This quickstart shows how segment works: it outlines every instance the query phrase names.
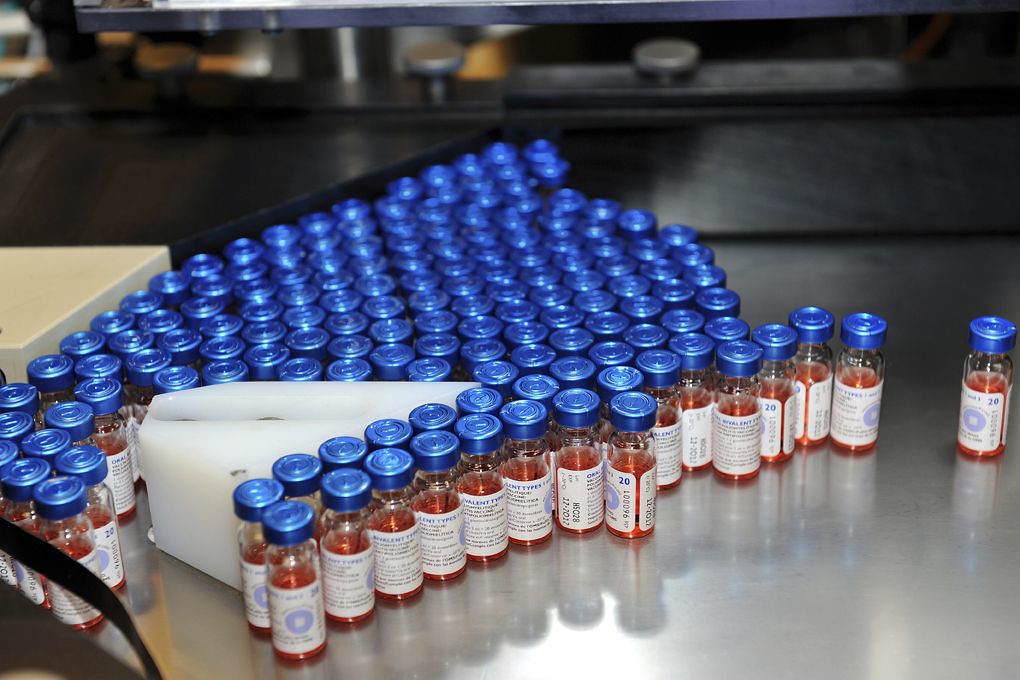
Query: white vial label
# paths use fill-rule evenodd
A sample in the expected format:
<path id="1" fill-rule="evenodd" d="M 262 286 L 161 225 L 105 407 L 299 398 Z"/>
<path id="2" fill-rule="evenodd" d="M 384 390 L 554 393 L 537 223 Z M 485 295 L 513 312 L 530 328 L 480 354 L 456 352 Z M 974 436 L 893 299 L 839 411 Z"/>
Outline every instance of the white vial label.
<path id="1" fill-rule="evenodd" d="M 507 496 L 507 518 L 509 538 L 523 542 L 534 541 L 550 535 L 552 528 L 552 511 L 553 505 L 551 476 L 548 472 L 538 480 L 520 481 L 504 478 L 504 485 Z"/>
<path id="2" fill-rule="evenodd" d="M 111 490 L 113 496 L 115 512 L 120 516 L 134 508 L 136 502 L 133 476 L 132 472 L 130 446 L 115 454 L 107 456 L 108 474 L 104 482 Z"/>
<path id="3" fill-rule="evenodd" d="M 67 625 L 77 625 L 89 622 L 100 616 L 100 612 L 79 597 L 67 591 L 59 585 L 51 581 L 49 585 L 49 593 L 52 611 L 58 620 Z M 98 551 L 94 550 L 78 560 L 79 564 L 84 566 L 95 574 L 99 576 L 99 558 Z"/>
<path id="4" fill-rule="evenodd" d="M 964 383 L 962 389 L 958 437 L 959 444 L 971 450 L 981 452 L 994 450 L 1005 443 L 1006 420 L 1008 419 L 1008 397 L 1000 392 L 986 393 L 971 389 Z"/>
<path id="5" fill-rule="evenodd" d="M 464 528 L 466 549 L 468 554 L 475 557 L 489 557 L 503 552 L 508 546 L 507 502 L 505 488 L 501 488 L 498 492 L 484 496 L 476 496 L 468 494 L 461 495 L 464 506 Z"/>
<path id="6" fill-rule="evenodd" d="M 867 388 L 855 388 L 838 382 L 833 392 L 831 434 L 838 443 L 850 446 L 863 446 L 871 444 L 877 441 L 883 383 Z"/>
<path id="7" fill-rule="evenodd" d="M 353 619 L 364 616 L 373 610 L 375 601 L 373 568 L 374 564 L 374 549 L 371 545 L 367 550 L 354 554 L 338 554 L 325 549 L 320 550 L 324 605 L 326 613 L 332 617 L 340 619 Z"/>
<path id="8" fill-rule="evenodd" d="M 661 486 L 667 486 L 678 482 L 682 475 L 682 465 L 683 461 L 682 420 L 674 424 L 663 427 L 653 427 L 651 433 L 654 437 L 656 465 L 658 471 L 657 484 Z"/>
<path id="9" fill-rule="evenodd" d="M 118 522 L 114 519 L 105 525 L 94 529 L 94 537 L 96 545 L 99 563 L 99 573 L 105 584 L 111 588 L 120 584 L 124 579 L 124 571 L 123 558 L 119 538 Z"/>
<path id="10" fill-rule="evenodd" d="M 421 563 L 421 549 L 419 527 L 416 525 L 408 529 L 393 533 L 374 530 L 371 533 L 375 553 L 374 572 L 375 589 L 381 594 L 395 596 L 405 595 L 417 590 L 423 584 L 423 573 Z"/>
<path id="11" fill-rule="evenodd" d="M 685 410 L 681 413 L 682 430 L 681 428 L 683 465 L 689 468 L 699 468 L 711 462 L 712 458 L 711 448 L 712 426 L 712 414 L 714 410 L 714 403 L 703 407 Z"/>
<path id="12" fill-rule="evenodd" d="M 795 406 L 796 410 L 795 427 L 796 439 L 805 436 L 812 440 L 819 440 L 828 436 L 830 429 L 830 419 L 833 384 L 833 377 L 830 373 L 829 379 L 812 384 L 808 389 L 800 379 L 795 382 Z"/>
<path id="13" fill-rule="evenodd" d="M 762 425 L 761 430 L 761 456 L 771 458 L 783 454 L 792 453 L 795 445 L 794 429 L 795 399 L 787 399 L 785 403 L 772 399 L 764 398 L 760 400 Z"/>
<path id="14" fill-rule="evenodd" d="M 430 576 L 444 576 L 456 573 L 465 567 L 466 563 L 463 505 L 459 505 L 454 511 L 434 514 L 422 512 L 416 512 L 421 538 L 421 547 L 423 571 Z"/>
<path id="15" fill-rule="evenodd" d="M 16 587 L 18 584 L 13 560 L 5 551 L 0 551 L 0 582 Z"/>
<path id="16" fill-rule="evenodd" d="M 46 599 L 46 590 L 43 579 L 33 570 L 15 561 L 14 564 L 17 583 L 20 590 L 30 601 L 37 605 L 42 605 Z"/>
<path id="17" fill-rule="evenodd" d="M 318 581 L 309 585 L 291 589 L 268 586 L 273 648 L 285 654 L 298 655 L 313 652 L 324 644 L 326 636 L 322 590 L 320 585 Z"/>
<path id="18" fill-rule="evenodd" d="M 723 414 L 718 409 L 713 412 L 713 464 L 716 469 L 725 474 L 741 475 L 753 472 L 760 467 L 761 424 L 760 413 L 744 416 L 732 416 Z"/>
<path id="19" fill-rule="evenodd" d="M 591 468 L 577 471 L 561 468 L 557 469 L 557 506 L 558 520 L 564 528 L 572 530 L 584 530 L 593 528 L 601 524 L 605 517 L 604 465 L 601 463 Z"/>
<path id="20" fill-rule="evenodd" d="M 268 570 L 266 564 L 257 564 L 241 559 L 241 574 L 243 598 L 247 620 L 250 625 L 257 628 L 268 629 L 271 625 L 269 609 L 267 582 L 267 576 Z"/>
<path id="21" fill-rule="evenodd" d="M 637 525 L 643 532 L 654 526 L 655 516 L 657 476 L 656 466 L 642 474 L 639 480 L 634 474 L 617 470 L 610 466 L 607 470 L 606 497 L 606 521 L 608 526 L 623 533 L 633 532 Z"/>
<path id="22" fill-rule="evenodd" d="M 1002 444 L 1005 445 L 1007 440 L 1008 423 L 1010 410 L 1012 387 L 1011 385 L 1007 392 L 1005 404 L 1005 411 L 1002 430 Z"/>

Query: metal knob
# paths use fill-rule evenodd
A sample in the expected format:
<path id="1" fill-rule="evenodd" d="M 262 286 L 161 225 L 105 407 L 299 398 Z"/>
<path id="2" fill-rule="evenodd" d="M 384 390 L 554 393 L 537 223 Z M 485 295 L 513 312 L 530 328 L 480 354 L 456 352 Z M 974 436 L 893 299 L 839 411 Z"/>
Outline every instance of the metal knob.
<path id="1" fill-rule="evenodd" d="M 444 101 L 448 98 L 450 78 L 463 67 L 465 60 L 465 48 L 459 43 L 451 41 L 436 41 L 419 44 L 411 47 L 404 54 L 404 63 L 408 74 L 422 79 L 424 96 L 427 101 L 435 103 Z"/>
<path id="2" fill-rule="evenodd" d="M 632 57 L 634 65 L 639 72 L 665 84 L 694 71 L 700 61 L 700 49 L 697 44 L 687 40 L 672 38 L 658 38 L 641 42 L 634 47 Z"/>

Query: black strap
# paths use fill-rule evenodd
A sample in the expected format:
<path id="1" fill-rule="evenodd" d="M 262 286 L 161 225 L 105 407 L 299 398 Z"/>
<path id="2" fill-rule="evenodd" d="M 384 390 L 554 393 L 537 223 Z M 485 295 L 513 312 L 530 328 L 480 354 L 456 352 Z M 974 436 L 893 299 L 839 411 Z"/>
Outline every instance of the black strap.
<path id="1" fill-rule="evenodd" d="M 53 546 L 4 519 L 0 519 L 0 547 L 16 561 L 64 587 L 68 591 L 78 596 L 97 609 L 122 632 L 139 657 L 148 680 L 162 680 L 162 674 L 138 632 L 130 615 L 114 592 L 95 574 Z"/>

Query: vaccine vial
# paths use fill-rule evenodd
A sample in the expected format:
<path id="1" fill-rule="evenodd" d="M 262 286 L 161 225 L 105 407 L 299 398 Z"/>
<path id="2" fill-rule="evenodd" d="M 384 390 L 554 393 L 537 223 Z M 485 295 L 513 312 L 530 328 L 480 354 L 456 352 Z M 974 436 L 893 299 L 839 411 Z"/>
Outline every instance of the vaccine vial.
<path id="1" fill-rule="evenodd" d="M 736 292 L 722 287 L 707 287 L 699 290 L 695 298 L 695 307 L 705 318 L 709 322 L 717 318 L 738 317 L 740 313 L 740 298 Z"/>
<path id="2" fill-rule="evenodd" d="M 95 354 L 101 353 L 104 349 L 106 345 L 106 340 L 104 336 L 93 331 L 80 331 L 68 335 L 63 338 L 60 343 L 60 352 L 69 357 L 76 362 L 80 359 Z"/>
<path id="3" fill-rule="evenodd" d="M 133 474 L 124 418 L 121 414 L 122 403 L 122 388 L 120 382 L 112 378 L 92 378 L 78 384 L 75 393 L 77 400 L 90 406 L 94 415 L 94 430 L 90 443 L 102 449 L 107 457 L 108 475 L 105 481 L 113 493 L 114 506 L 120 521 L 135 512 L 136 502 Z"/>
<path id="4" fill-rule="evenodd" d="M 44 419 L 47 429 L 64 431 L 69 437 L 72 445 L 76 446 L 88 444 L 94 430 L 94 414 L 92 409 L 87 403 L 79 402 L 64 402 L 54 405 L 47 409 Z M 24 441 L 21 447 L 24 448 Z M 47 430 L 39 430 L 43 432 Z"/>
<path id="5" fill-rule="evenodd" d="M 457 487 L 464 505 L 464 528 L 467 557 L 473 561 L 486 562 L 497 560 L 505 555 L 509 547 L 507 517 L 507 504 L 506 491 L 498 467 L 501 461 L 504 434 L 500 419 L 491 414 L 477 413 L 461 417 L 457 422 L 455 431 L 461 443 L 461 457 Z"/>
<path id="6" fill-rule="evenodd" d="M 465 572 L 467 561 L 464 528 L 464 510 L 462 500 L 456 488 L 460 455 L 460 443 L 455 434 L 445 430 L 429 430 L 417 434 L 411 441 L 411 449 L 417 469 L 413 485 L 417 492 L 412 503 L 421 536 L 422 567 L 425 579 L 441 581 L 451 580 Z"/>
<path id="7" fill-rule="evenodd" d="M 758 376 L 761 387 L 760 401 L 762 426 L 761 441 L 761 459 L 766 462 L 783 462 L 791 457 L 795 446 L 796 402 L 795 396 L 796 368 L 793 359 L 797 350 L 798 334 L 791 328 L 781 324 L 765 324 L 754 328 L 751 339 L 763 349 L 762 368 Z"/>
<path id="8" fill-rule="evenodd" d="M 426 403 L 412 409 L 408 416 L 408 421 L 415 435 L 428 431 L 439 430 L 446 430 L 452 432 L 458 415 L 455 409 L 445 404 L 439 403 Z"/>
<path id="9" fill-rule="evenodd" d="M 240 521 L 237 531 L 243 602 L 248 625 L 256 631 L 269 631 L 271 627 L 268 594 L 266 551 L 269 544 L 263 534 L 262 516 L 265 509 L 283 500 L 284 490 L 278 480 L 259 478 L 245 481 L 236 487 L 233 494 L 234 513 Z"/>
<path id="10" fill-rule="evenodd" d="M 65 451 L 56 457 L 54 466 L 58 474 L 77 477 L 85 484 L 86 507 L 84 512 L 91 522 L 99 563 L 99 575 L 107 586 L 116 591 L 126 584 L 123 554 L 120 541 L 119 528 L 114 508 L 112 492 L 105 483 L 108 472 L 107 458 L 100 448 L 93 446 L 82 446 Z"/>
<path id="11" fill-rule="evenodd" d="M 407 367 L 415 358 L 414 350 L 408 345 L 400 343 L 391 343 L 377 346 L 369 355 L 369 359 L 377 379 L 387 381 L 398 381 L 408 379 Z"/>
<path id="12" fill-rule="evenodd" d="M 840 337 L 844 345 L 836 361 L 832 405 L 831 434 L 833 443 L 852 452 L 859 452 L 871 449 L 877 441 L 880 415 L 881 400 L 885 369 L 885 360 L 880 350 L 886 341 L 887 323 L 882 317 L 868 313 L 850 314 L 842 320 Z"/>
<path id="13" fill-rule="evenodd" d="M 365 470 L 372 479 L 372 494 L 371 513 L 368 524 L 375 553 L 374 576 L 376 595 L 385 599 L 404 600 L 418 595 L 423 587 L 422 557 L 420 531 L 411 503 L 414 493 L 412 486 L 414 460 L 407 451 L 395 448 L 382 448 L 371 452 L 365 460 Z"/>
<path id="14" fill-rule="evenodd" d="M 308 504 L 295 501 L 282 501 L 265 508 L 262 514 L 263 534 L 268 545 L 266 551 L 268 599 L 274 652 L 283 659 L 296 660 L 308 658 L 322 651 L 326 646 L 326 637 L 323 596 L 320 580 L 316 543 L 314 539 L 315 513 Z"/>
<path id="15" fill-rule="evenodd" d="M 172 366 L 163 369 L 156 373 L 153 379 L 153 387 L 155 395 L 174 393 L 200 387 L 200 377 L 197 371 L 189 367 L 183 366 Z"/>
<path id="16" fill-rule="evenodd" d="M 322 464 L 324 473 L 343 468 L 361 469 L 368 454 L 367 444 L 359 438 L 351 436 L 342 436 L 329 439 L 322 443 L 318 450 L 318 456 Z"/>
<path id="17" fill-rule="evenodd" d="M 494 389 L 486 387 L 480 387 L 466 389 L 457 395 L 456 402 L 457 413 L 459 417 L 473 413 L 485 413 L 497 415 L 504 402 L 503 396 Z"/>
<path id="18" fill-rule="evenodd" d="M 410 424 L 402 420 L 389 418 L 375 421 L 371 423 L 365 428 L 364 437 L 370 451 L 380 448 L 390 448 L 394 447 L 403 449 L 407 447 L 414 433 Z"/>
<path id="19" fill-rule="evenodd" d="M 309 505 L 314 510 L 317 521 L 322 513 L 322 505 L 319 492 L 323 466 L 318 457 L 304 453 L 296 453 L 286 455 L 276 460 L 272 466 L 272 477 L 284 487 L 284 499 L 301 501 Z"/>
<path id="20" fill-rule="evenodd" d="M 547 413 L 547 427 L 544 435 L 547 446 L 546 461 L 547 467 L 551 470 L 554 464 L 553 455 L 559 446 L 556 434 L 556 426 L 553 417 L 553 399 L 562 387 L 555 378 L 542 374 L 533 374 L 520 377 L 514 384 L 512 390 L 515 399 L 531 400 L 539 402 L 545 409 Z M 509 451 L 505 449 L 504 454 L 508 455 Z"/>
<path id="21" fill-rule="evenodd" d="M 798 334 L 798 347 L 794 360 L 796 369 L 795 400 L 796 417 L 795 426 L 795 438 L 798 443 L 809 446 L 823 443 L 829 437 L 833 381 L 833 353 L 828 344 L 834 333 L 835 318 L 830 312 L 819 307 L 802 307 L 792 312 L 789 317 L 789 324 Z"/>
<path id="22" fill-rule="evenodd" d="M 317 382 L 322 380 L 323 368 L 320 361 L 306 357 L 291 357 L 278 366 L 277 380 L 284 382 Z M 216 372 L 225 377 L 229 377 L 229 380 L 222 380 L 217 376 L 217 382 L 232 382 L 247 379 L 247 371 L 244 372 L 244 378 L 240 378 L 240 372 L 246 365 L 242 363 L 237 367 L 238 372 L 224 370 Z M 210 384 L 209 371 L 203 370 L 203 380 L 206 385 Z M 228 362 L 216 362 L 212 365 L 226 366 L 235 365 L 232 360 Z"/>
<path id="23" fill-rule="evenodd" d="M 505 402 L 512 400 L 512 386 L 519 376 L 520 372 L 516 365 L 507 361 L 497 360 L 478 365 L 473 372 L 473 379 L 478 382 L 484 387 L 488 387 L 497 391 Z"/>
<path id="24" fill-rule="evenodd" d="M 1013 383 L 1013 363 L 1008 353 L 1015 347 L 1017 331 L 1015 324 L 1001 317 L 988 316 L 977 318 L 970 323 L 970 352 L 965 360 L 957 445 L 963 453 L 978 456 L 995 456 L 1005 449 L 1011 390 Z"/>
<path id="25" fill-rule="evenodd" d="M 0 549 L 0 582 L 13 587 L 17 587 L 18 581 L 13 559 L 4 551 Z M 0 444 L 0 471 L 18 458 L 18 447 L 12 441 L 2 440 Z M 4 496 L 2 484 L 0 484 L 0 517 L 5 516 L 8 501 Z"/>
<path id="26" fill-rule="evenodd" d="M 654 442 L 654 451 L 657 474 L 657 490 L 675 488 L 681 481 L 683 469 L 682 452 L 682 424 L 680 416 L 680 399 L 677 387 L 680 378 L 681 358 L 673 352 L 666 350 L 647 350 L 638 355 L 636 365 L 645 378 L 643 391 L 654 399 L 657 405 L 656 421 L 650 429 Z"/>
<path id="27" fill-rule="evenodd" d="M 0 483 L 6 503 L 3 518 L 32 535 L 39 535 L 40 519 L 37 515 L 33 497 L 33 488 L 51 476 L 51 467 L 46 461 L 38 458 L 25 458 L 11 461 L 1 471 Z M 33 570 L 12 560 L 15 569 L 17 585 L 21 593 L 34 604 L 48 608 L 50 604 L 47 593 L 45 579 Z"/>
<path id="28" fill-rule="evenodd" d="M 548 411 L 540 401 L 521 399 L 502 406 L 500 414 L 506 438 L 505 460 L 500 468 L 506 491 L 507 524 L 509 540 L 520 545 L 533 545 L 546 541 L 552 534 L 553 522 L 552 518 L 553 502 L 550 468 L 548 461 L 549 448 L 546 438 L 548 427 Z"/>
<path id="29" fill-rule="evenodd" d="M 40 410 L 44 413 L 51 406 L 57 403 L 73 401 L 74 397 L 73 389 L 74 383 L 74 362 L 70 356 L 58 354 L 40 356 L 29 362 L 26 368 L 29 382 L 38 389 L 40 402 Z"/>
<path id="30" fill-rule="evenodd" d="M 685 471 L 695 471 L 710 467 L 712 460 L 712 434 L 714 405 L 715 401 L 712 368 L 714 342 L 706 335 L 693 332 L 673 337 L 669 346 L 681 359 L 680 376 L 677 385 L 680 401 L 682 444 L 682 464 Z"/>
<path id="31" fill-rule="evenodd" d="M 25 383 L 8 383 L 0 387 L 0 413 L 21 412 L 30 416 L 37 427 L 44 427 L 43 413 L 40 409 L 39 393 L 35 386 Z"/>
<path id="32" fill-rule="evenodd" d="M 613 396 L 622 392 L 640 390 L 644 384 L 644 375 L 638 370 L 629 366 L 611 366 L 600 371 L 597 378 L 597 386 L 598 394 L 601 399 L 600 418 L 596 440 L 604 460 L 608 454 L 608 441 L 614 429 L 610 416 L 610 403 Z"/>
<path id="33" fill-rule="evenodd" d="M 256 381 L 277 381 L 280 369 L 290 358 L 290 350 L 280 343 L 266 343 L 249 347 L 244 356 L 244 361 L 249 371 L 249 379 Z"/>
<path id="34" fill-rule="evenodd" d="M 128 381 L 125 387 L 125 398 L 128 403 L 126 409 L 130 414 L 127 433 L 129 449 L 131 453 L 132 473 L 135 482 L 143 475 L 139 458 L 137 432 L 144 420 L 149 406 L 155 394 L 153 381 L 156 374 L 171 365 L 171 358 L 168 352 L 155 348 L 141 351 L 128 356 L 125 365 Z"/>
<path id="35" fill-rule="evenodd" d="M 332 620 L 348 624 L 366 619 L 373 613 L 375 604 L 374 565 L 374 550 L 367 524 L 371 499 L 371 479 L 364 471 L 351 468 L 339 468 L 324 475 L 322 479 L 322 496 L 325 510 L 320 523 L 320 557 L 325 613 Z"/>
<path id="36" fill-rule="evenodd" d="M 763 352 L 756 344 L 742 339 L 721 344 L 716 350 L 716 367 L 718 374 L 715 392 L 715 409 L 713 413 L 712 462 L 716 475 L 722 478 L 737 481 L 756 477 L 760 468 L 761 423 L 760 416 L 760 384 L 757 376 L 761 369 Z"/>
<path id="37" fill-rule="evenodd" d="M 203 339 L 197 330 L 189 328 L 179 328 L 167 332 L 158 338 L 158 347 L 170 354 L 172 365 L 189 366 L 199 371 L 201 367 L 200 354 L 200 349 Z"/>
<path id="38" fill-rule="evenodd" d="M 86 484 L 78 477 L 58 476 L 41 482 L 33 488 L 33 500 L 39 520 L 38 536 L 70 557 L 96 575 L 100 576 L 100 556 L 93 537 L 93 527 L 86 513 Z M 91 628 L 102 621 L 103 615 L 96 609 L 55 582 L 49 581 L 47 587 L 52 612 L 60 622 L 78 629 Z"/>
<path id="39" fill-rule="evenodd" d="M 600 399 L 596 393 L 582 388 L 570 388 L 562 391 L 554 397 L 554 409 L 560 445 L 555 457 L 555 485 L 556 521 L 561 530 L 576 534 L 586 533 L 599 529 L 605 518 L 603 457 L 596 440 L 600 414 Z"/>
<path id="40" fill-rule="evenodd" d="M 615 431 L 609 440 L 610 447 L 606 470 L 606 522 L 609 532 L 624 538 L 638 538 L 649 534 L 654 530 L 657 492 L 656 441 L 651 431 L 655 426 L 660 408 L 657 399 L 648 394 L 640 392 L 624 392 L 613 397 L 610 407 Z"/>

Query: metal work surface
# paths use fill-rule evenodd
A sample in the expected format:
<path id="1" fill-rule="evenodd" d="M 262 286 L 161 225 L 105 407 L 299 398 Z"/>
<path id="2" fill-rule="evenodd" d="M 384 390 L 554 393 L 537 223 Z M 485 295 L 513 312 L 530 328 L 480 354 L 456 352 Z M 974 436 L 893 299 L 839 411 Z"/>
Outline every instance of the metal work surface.
<path id="1" fill-rule="evenodd" d="M 803 304 L 822 304 L 839 316 L 867 309 L 889 319 L 888 363 L 879 444 L 869 455 L 845 456 L 826 446 L 797 452 L 792 461 L 763 468 L 757 479 L 738 485 L 720 482 L 709 472 L 686 476 L 679 487 L 660 496 L 656 529 L 649 538 L 627 542 L 602 530 L 582 539 L 556 532 L 550 542 L 532 549 L 512 547 L 508 557 L 489 567 L 471 565 L 466 576 L 444 586 L 427 583 L 423 596 L 403 605 L 379 602 L 374 618 L 356 627 L 331 626 L 326 653 L 303 665 L 276 662 L 268 640 L 248 632 L 239 594 L 155 549 L 143 537 L 148 524 L 144 493 L 139 515 L 124 528 L 129 585 L 125 597 L 154 653 L 170 678 L 474 678 L 623 677 L 648 678 L 1011 678 L 1020 659 L 1020 592 L 1015 583 L 1020 549 L 1020 452 L 1015 445 L 995 460 L 978 461 L 955 454 L 961 371 L 969 319 L 989 312 L 1020 319 L 1020 238 L 948 238 L 727 241 L 712 242 L 733 286 L 743 296 L 743 317 L 751 324 L 785 319 L 789 310 Z M 119 656 L 130 658 L 118 633 L 107 625 L 96 637 Z"/>
<path id="2" fill-rule="evenodd" d="M 75 0 L 78 30 L 87 32 L 125 30 L 209 31 L 236 29 L 277 30 L 287 28 L 313 28 L 349 26 L 460 25 L 688 21 L 915 14 L 942 12 L 983 12 L 1016 11 L 1020 5 L 1016 0 L 786 0 L 780 3 L 773 0 L 517 0 L 513 2 L 494 2 L 490 0 L 394 0 L 390 2 L 369 0 L 197 0 Z"/>

